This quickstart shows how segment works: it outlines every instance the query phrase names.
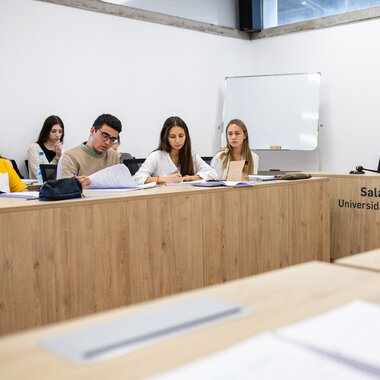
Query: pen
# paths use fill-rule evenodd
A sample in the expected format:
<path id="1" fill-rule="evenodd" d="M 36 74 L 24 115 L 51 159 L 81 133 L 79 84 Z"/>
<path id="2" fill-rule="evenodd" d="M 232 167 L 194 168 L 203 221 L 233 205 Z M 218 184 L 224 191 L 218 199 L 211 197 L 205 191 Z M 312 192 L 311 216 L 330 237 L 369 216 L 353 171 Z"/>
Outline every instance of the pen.
<path id="1" fill-rule="evenodd" d="M 178 171 L 181 175 L 181 164 L 180 163 L 178 167 Z"/>
<path id="2" fill-rule="evenodd" d="M 77 175 L 74 171 L 73 173 L 74 177 L 77 177 Z"/>

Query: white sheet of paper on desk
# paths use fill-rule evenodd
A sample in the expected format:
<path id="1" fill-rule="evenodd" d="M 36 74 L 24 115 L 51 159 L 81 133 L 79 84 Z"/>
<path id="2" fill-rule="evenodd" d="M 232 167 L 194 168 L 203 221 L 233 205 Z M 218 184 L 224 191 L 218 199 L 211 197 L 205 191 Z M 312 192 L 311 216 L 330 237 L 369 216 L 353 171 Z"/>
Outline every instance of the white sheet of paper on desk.
<path id="1" fill-rule="evenodd" d="M 252 186 L 254 185 L 248 182 L 240 181 L 223 181 L 224 185 L 230 187 L 239 187 Z"/>
<path id="2" fill-rule="evenodd" d="M 9 183 L 9 178 L 8 173 L 0 173 L 0 192 L 2 192 L 6 193 L 10 192 Z"/>
<path id="3" fill-rule="evenodd" d="M 33 183 L 38 183 L 37 179 L 21 179 L 22 182 L 26 185 L 35 184 Z"/>
<path id="4" fill-rule="evenodd" d="M 222 351 L 175 369 L 150 378 L 152 380 L 164 380 L 206 379 L 210 380 L 239 379 L 258 379 L 262 380 L 283 379 L 299 380 L 310 379 L 358 380 L 380 378 L 380 306 L 361 301 L 355 301 L 323 314 L 292 325 L 256 336 Z"/>
<path id="5" fill-rule="evenodd" d="M 138 185 L 136 185 L 128 168 L 123 164 L 118 164 L 99 171 L 89 176 L 91 183 L 88 189 L 111 189 L 115 188 L 117 189 L 134 188 L 138 188 Z"/>
<path id="6" fill-rule="evenodd" d="M 172 304 L 153 309 L 107 322 L 99 323 L 90 327 L 84 328 L 43 339 L 39 344 L 74 363 L 81 364 L 112 358 L 167 339 L 217 323 L 244 316 L 253 311 L 249 308 L 221 300 L 209 297 L 203 297 Z"/>
<path id="7" fill-rule="evenodd" d="M 348 367 L 327 359 L 322 355 L 317 355 L 277 339 L 271 332 L 262 334 L 214 354 L 177 368 L 146 379 L 147 380 L 192 380 L 196 379 L 219 380 L 229 380 L 233 379 L 246 380 L 273 380 L 277 379 L 292 380 L 357 380 L 374 379 L 365 373 L 357 372 Z"/>
<path id="8" fill-rule="evenodd" d="M 27 191 L 23 192 L 14 192 L 4 193 L 0 193 L 0 197 L 8 198 L 12 198 L 31 199 L 38 199 L 39 195 L 39 192 L 37 191 Z"/>
<path id="9" fill-rule="evenodd" d="M 152 182 L 147 184 L 141 185 L 136 186 L 138 187 L 130 188 L 106 188 L 108 189 L 100 188 L 92 188 L 83 190 L 84 195 L 87 197 L 87 196 L 91 196 L 91 192 L 95 194 L 98 193 L 104 192 L 105 193 L 120 193 L 120 195 L 125 192 L 138 190 L 141 189 L 145 189 L 155 187 L 157 186 L 156 182 Z M 113 195 L 109 194 L 107 194 L 111 196 Z"/>
<path id="10" fill-rule="evenodd" d="M 321 351 L 331 356 L 339 356 L 339 360 L 345 360 L 349 362 L 357 361 L 377 373 L 378 378 L 380 378 L 380 307 L 379 305 L 359 300 L 357 300 L 328 312 L 301 322 L 278 330 L 279 336 L 284 339 L 307 347 L 311 350 Z"/>
<path id="11" fill-rule="evenodd" d="M 252 181 L 266 181 L 275 180 L 276 177 L 273 175 L 249 175 L 249 179 Z"/>
<path id="12" fill-rule="evenodd" d="M 192 185 L 197 183 L 201 183 L 206 182 L 206 181 L 202 179 L 202 180 L 189 181 L 176 183 L 166 183 L 167 186 L 177 186 Z"/>

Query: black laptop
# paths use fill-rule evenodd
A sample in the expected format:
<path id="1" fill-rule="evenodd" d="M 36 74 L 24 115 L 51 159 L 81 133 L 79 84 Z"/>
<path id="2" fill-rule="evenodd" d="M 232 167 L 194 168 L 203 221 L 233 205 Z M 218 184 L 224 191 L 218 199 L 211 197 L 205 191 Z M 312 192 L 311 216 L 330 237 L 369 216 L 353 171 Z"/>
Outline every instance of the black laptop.
<path id="1" fill-rule="evenodd" d="M 43 181 L 45 182 L 49 180 L 55 180 L 57 175 L 57 164 L 40 164 L 40 167 Z"/>

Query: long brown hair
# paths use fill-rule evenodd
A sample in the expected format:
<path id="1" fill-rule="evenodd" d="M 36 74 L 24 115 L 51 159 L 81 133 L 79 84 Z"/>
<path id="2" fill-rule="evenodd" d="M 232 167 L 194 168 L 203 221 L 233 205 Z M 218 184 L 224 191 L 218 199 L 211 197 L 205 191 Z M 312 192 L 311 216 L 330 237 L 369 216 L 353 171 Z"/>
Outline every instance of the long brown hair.
<path id="1" fill-rule="evenodd" d="M 226 130 L 226 140 L 227 144 L 225 148 L 222 149 L 218 152 L 222 152 L 220 157 L 223 161 L 222 167 L 224 170 L 228 166 L 230 161 L 235 161 L 235 158 L 232 146 L 228 143 L 228 127 L 233 124 L 234 124 L 241 128 L 246 138 L 244 140 L 242 145 L 241 154 L 248 163 L 248 174 L 254 174 L 254 163 L 252 154 L 250 148 L 247 128 L 243 121 L 239 119 L 232 119 L 228 124 Z"/>
<path id="2" fill-rule="evenodd" d="M 55 115 L 50 115 L 44 122 L 43 126 L 41 130 L 38 138 L 37 143 L 42 145 L 44 143 L 48 140 L 50 132 L 53 126 L 57 124 L 61 126 L 62 130 L 62 135 L 60 141 L 63 142 L 64 136 L 64 126 L 63 122 L 60 117 L 59 117 Z"/>
<path id="3" fill-rule="evenodd" d="M 191 145 L 191 141 L 188 129 L 186 124 L 180 117 L 176 116 L 170 116 L 164 123 L 160 134 L 160 138 L 159 145 L 157 150 L 161 150 L 170 153 L 172 149 L 169 143 L 168 139 L 171 128 L 176 126 L 182 128 L 185 133 L 185 142 L 179 153 L 179 162 L 181 169 L 181 175 L 194 175 L 194 168 L 192 156 Z"/>

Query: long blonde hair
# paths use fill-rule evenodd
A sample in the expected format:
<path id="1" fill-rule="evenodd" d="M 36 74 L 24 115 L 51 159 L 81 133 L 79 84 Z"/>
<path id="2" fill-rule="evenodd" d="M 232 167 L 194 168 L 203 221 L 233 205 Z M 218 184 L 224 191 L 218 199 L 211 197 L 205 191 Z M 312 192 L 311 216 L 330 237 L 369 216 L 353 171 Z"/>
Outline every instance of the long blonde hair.
<path id="1" fill-rule="evenodd" d="M 247 128 L 243 121 L 239 119 L 232 119 L 228 124 L 226 128 L 226 140 L 227 144 L 225 148 L 223 148 L 218 152 L 221 152 L 220 158 L 223 160 L 222 167 L 223 170 L 228 167 L 230 161 L 235 161 L 235 157 L 234 155 L 232 146 L 228 143 L 228 129 L 230 125 L 234 124 L 241 128 L 246 138 L 244 140 L 242 145 L 241 154 L 248 163 L 248 174 L 254 174 L 254 163 L 252 154 L 250 148 Z"/>

